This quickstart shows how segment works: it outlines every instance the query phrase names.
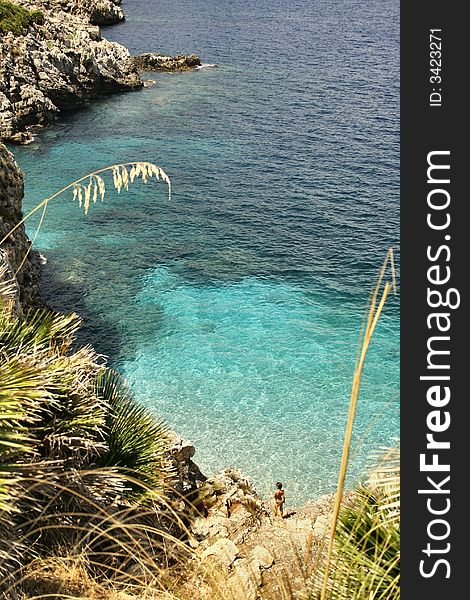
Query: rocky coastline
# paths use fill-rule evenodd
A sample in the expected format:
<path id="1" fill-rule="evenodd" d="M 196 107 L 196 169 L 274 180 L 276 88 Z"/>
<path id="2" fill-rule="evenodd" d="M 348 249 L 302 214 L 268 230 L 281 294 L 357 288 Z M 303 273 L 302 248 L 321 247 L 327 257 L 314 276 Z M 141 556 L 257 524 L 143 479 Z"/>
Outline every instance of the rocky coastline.
<path id="1" fill-rule="evenodd" d="M 51 124 L 59 111 L 81 108 L 90 100 L 110 93 L 137 89 L 143 85 L 138 71 L 185 71 L 201 66 L 201 59 L 194 54 L 172 56 L 151 52 L 132 57 L 126 47 L 102 38 L 98 25 L 117 23 L 125 19 L 119 0 L 12 0 L 13 4 L 29 10 L 40 11 L 44 18 L 31 25 L 19 35 L 3 31 L 0 40 L 0 240 L 22 220 L 22 202 L 24 193 L 23 174 L 11 153 L 1 141 L 25 143 L 31 138 L 31 128 Z M 0 261 L 6 268 L 5 278 L 13 279 L 17 293 L 16 304 L 20 313 L 42 304 L 39 295 L 40 257 L 32 248 L 23 224 L 2 244 Z M 187 494 L 195 490 L 207 480 L 193 460 L 196 449 L 190 442 L 172 433 L 170 456 L 176 475 L 173 484 L 179 493 Z M 251 483 L 251 496 L 259 499 Z M 237 480 L 245 480 L 241 474 Z"/>
<path id="2" fill-rule="evenodd" d="M 174 57 L 153 53 L 132 57 L 126 47 L 102 39 L 98 25 L 120 22 L 125 18 L 118 1 L 104 0 L 14 0 L 15 4 L 31 10 L 40 10 L 44 16 L 43 23 L 34 23 L 20 37 L 11 32 L 2 35 L 0 41 L 0 240 L 22 220 L 23 176 L 12 154 L 1 141 L 25 143 L 32 139 L 31 128 L 50 125 L 60 111 L 73 110 L 84 106 L 91 100 L 110 93 L 139 89 L 143 84 L 138 71 L 177 71 L 193 69 L 202 64 L 196 55 Z M 270 506 L 258 495 L 252 481 L 237 469 L 228 469 L 207 478 L 193 460 L 196 449 L 191 443 L 173 433 L 168 454 L 175 474 L 172 485 L 181 496 L 202 500 L 198 496 L 201 490 L 205 514 L 194 519 L 191 544 L 204 556 L 217 561 L 225 569 L 229 584 L 235 589 L 243 582 L 244 598 L 257 598 L 260 586 L 270 585 L 275 589 L 281 568 L 295 564 L 296 556 L 310 539 L 323 540 L 329 526 L 332 498 L 326 497 L 310 505 L 291 511 L 289 519 L 273 523 Z M 38 288 L 40 269 L 39 258 L 32 250 L 24 226 L 20 226 L 2 245 L 0 259 L 7 267 L 5 278 L 14 278 L 17 292 L 17 305 L 20 312 L 40 303 Z"/>
<path id="3" fill-rule="evenodd" d="M 6 0 L 8 6 L 34 16 L 26 26 L 16 29 L 10 24 L 3 28 L 0 14 L 0 239 L 22 219 L 23 180 L 21 171 L 13 156 L 1 142 L 26 144 L 33 140 L 33 129 L 51 125 L 60 112 L 76 110 L 85 106 L 92 100 L 114 93 L 137 90 L 145 86 L 138 71 L 185 71 L 201 65 L 200 57 L 179 55 L 174 57 L 157 53 L 148 53 L 133 57 L 123 45 L 101 38 L 99 26 L 118 23 L 126 19 L 119 0 Z M 38 289 L 40 270 L 39 256 L 31 250 L 24 226 L 20 226 L 2 246 L 1 263 L 9 274 L 15 275 L 18 297 L 18 310 L 40 304 Z"/>
<path id="4" fill-rule="evenodd" d="M 59 113 L 84 107 L 92 100 L 114 93 L 141 89 L 144 84 L 138 71 L 183 71 L 193 69 L 201 65 L 200 59 L 195 55 L 179 55 L 174 57 L 156 53 L 147 53 L 132 58 L 128 49 L 118 43 L 109 41 L 102 37 L 99 26 L 113 24 L 123 21 L 125 17 L 119 0 L 11 0 L 10 5 L 32 12 L 24 14 L 34 15 L 27 26 L 5 31 L 0 28 L 0 140 L 24 144 L 32 141 L 32 128 L 51 125 Z"/>
<path id="5" fill-rule="evenodd" d="M 72 3 L 65 0 L 14 0 L 13 4 L 28 10 L 39 11 L 43 18 L 31 24 L 18 35 L 12 31 L 3 32 L 0 41 L 0 139 L 11 142 L 26 143 L 32 139 L 30 128 L 50 125 L 60 111 L 72 110 L 85 106 L 90 100 L 115 92 L 138 89 L 143 86 L 129 52 L 124 46 L 102 38 L 98 25 L 118 22 L 124 18 L 121 8 L 111 0 L 77 0 Z"/>
<path id="6" fill-rule="evenodd" d="M 201 66 L 201 60 L 196 54 L 171 56 L 155 53 L 143 53 L 143 54 L 133 57 L 133 62 L 136 68 L 141 71 L 163 71 L 167 72 L 182 71 L 187 71 Z"/>
<path id="7" fill-rule="evenodd" d="M 40 256 L 32 250 L 24 225 L 17 226 L 23 218 L 22 205 L 24 193 L 23 174 L 13 155 L 2 142 L 27 143 L 32 139 L 32 130 L 37 127 L 51 125 L 58 113 L 83 107 L 88 101 L 108 94 L 138 89 L 143 86 L 138 70 L 184 71 L 201 65 L 200 58 L 194 55 L 173 57 L 156 53 L 132 57 L 125 46 L 101 38 L 99 25 L 109 25 L 123 21 L 125 17 L 118 0 L 12 0 L 12 4 L 33 11 L 40 11 L 41 18 L 24 29 L 20 35 L 11 31 L 0 31 L 0 240 L 14 230 L 2 244 L 0 251 L 0 267 L 3 271 L 0 282 L 12 281 L 16 296 L 14 301 L 17 312 L 22 313 L 41 305 L 39 286 L 41 265 Z M 175 474 L 172 484 L 178 493 L 186 495 L 195 491 L 207 480 L 192 459 L 196 451 L 192 443 L 172 432 L 169 447 L 169 459 Z"/>
<path id="8" fill-rule="evenodd" d="M 330 528 L 333 496 L 326 496 L 302 507 L 289 507 L 285 519 L 273 518 L 271 505 L 258 494 L 252 480 L 237 469 L 229 468 L 206 477 L 193 460 L 196 450 L 192 443 L 172 432 L 167 456 L 174 471 L 170 483 L 181 503 L 181 512 L 187 512 L 191 526 L 190 544 L 200 558 L 215 563 L 230 590 L 239 590 L 244 600 L 257 600 L 261 589 L 277 594 L 280 576 L 284 573 L 298 569 L 298 558 L 308 545 L 320 553 L 323 542 Z M 16 303 L 20 312 L 38 304 L 39 261 L 34 253 L 29 253 L 31 243 L 21 225 L 2 246 L 0 258 L 9 267 L 4 279 L 12 277 L 17 270 L 15 285 L 18 295 Z M 0 236 L 6 235 L 22 218 L 23 176 L 11 152 L 0 142 Z M 200 583 L 195 579 L 187 584 L 198 587 Z M 27 258 L 22 265 L 25 254 Z"/>

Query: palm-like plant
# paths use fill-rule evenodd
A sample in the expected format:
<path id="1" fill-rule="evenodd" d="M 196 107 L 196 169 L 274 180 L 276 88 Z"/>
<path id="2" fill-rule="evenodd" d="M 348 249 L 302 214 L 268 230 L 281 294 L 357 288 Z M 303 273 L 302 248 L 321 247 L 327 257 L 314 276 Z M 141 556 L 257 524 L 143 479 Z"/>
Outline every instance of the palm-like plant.
<path id="1" fill-rule="evenodd" d="M 34 423 L 29 419 L 19 422 L 19 427 L 27 427 L 29 434 L 34 440 L 34 452 L 44 459 L 69 459 L 70 448 L 90 448 L 90 444 L 99 447 L 105 416 L 105 407 L 100 405 L 94 393 L 94 383 L 97 373 L 103 368 L 98 355 L 88 347 L 73 351 L 71 347 L 81 321 L 76 315 L 61 315 L 40 309 L 21 318 L 4 305 L 0 309 L 0 351 L 3 357 L 3 369 L 10 369 L 10 378 L 19 379 L 12 395 L 20 404 L 32 396 L 33 404 L 25 407 L 26 412 L 34 415 Z M 10 380 L 4 374 L 3 386 Z"/>
<path id="2" fill-rule="evenodd" d="M 119 502 L 134 502 L 138 494 L 149 496 L 149 486 L 162 497 L 165 472 L 166 429 L 164 425 L 136 403 L 122 378 L 104 366 L 103 359 L 89 347 L 74 349 L 74 340 L 81 321 L 76 315 L 63 315 L 41 310 L 19 316 L 12 311 L 11 303 L 0 301 L 0 563 L 9 566 L 13 563 L 11 549 L 17 541 L 27 542 L 29 531 L 34 532 L 37 548 L 49 547 L 56 542 L 62 543 L 84 527 L 84 522 L 96 520 L 96 512 L 111 506 L 119 496 Z"/>
<path id="3" fill-rule="evenodd" d="M 121 375 L 108 369 L 98 375 L 96 387 L 96 393 L 99 400 L 110 408 L 106 416 L 105 431 L 107 450 L 98 458 L 98 465 L 105 467 L 114 467 L 122 469 L 149 486 L 158 489 L 169 474 L 168 451 L 168 428 L 161 419 L 157 419 L 142 406 L 136 402 L 130 390 Z"/>

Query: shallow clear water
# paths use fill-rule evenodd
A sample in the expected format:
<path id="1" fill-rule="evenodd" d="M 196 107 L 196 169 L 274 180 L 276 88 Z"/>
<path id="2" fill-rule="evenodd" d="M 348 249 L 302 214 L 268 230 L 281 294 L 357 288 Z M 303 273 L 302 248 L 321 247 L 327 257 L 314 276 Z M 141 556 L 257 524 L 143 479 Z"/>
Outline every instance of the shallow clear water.
<path id="1" fill-rule="evenodd" d="M 220 0 L 188 1 L 131 0 L 124 3 L 128 21 L 103 33 L 128 45 L 132 51 L 193 52 L 220 66 L 182 74 L 147 74 L 158 83 L 141 91 L 115 96 L 62 119 L 54 129 L 41 132 L 31 146 L 14 150 L 26 173 L 26 207 L 87 172 L 107 164 L 138 159 L 156 162 L 169 173 L 174 187 L 170 200 L 162 183 L 136 184 L 128 194 L 112 193 L 85 218 L 67 197 L 51 206 L 36 245 L 47 257 L 43 290 L 53 307 L 77 310 L 84 318 L 83 340 L 90 341 L 127 375 L 139 398 L 195 443 L 198 463 L 207 472 L 227 466 L 242 467 L 265 494 L 275 480 L 282 479 L 294 504 L 333 489 L 339 463 L 356 347 L 368 292 L 388 246 L 398 246 L 398 2 Z M 392 298 L 383 315 L 366 366 L 357 420 L 350 483 L 360 476 L 370 452 L 393 441 L 399 430 L 398 391 L 399 303 Z"/>

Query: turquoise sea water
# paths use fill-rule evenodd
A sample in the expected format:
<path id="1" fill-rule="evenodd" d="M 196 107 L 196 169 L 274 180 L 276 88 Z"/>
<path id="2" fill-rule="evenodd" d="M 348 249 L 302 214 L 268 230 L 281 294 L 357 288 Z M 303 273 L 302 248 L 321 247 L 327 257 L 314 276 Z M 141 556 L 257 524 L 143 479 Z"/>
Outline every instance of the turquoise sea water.
<path id="1" fill-rule="evenodd" d="M 116 162 L 140 159 L 156 162 L 166 170 L 174 183 L 171 200 L 162 183 L 135 184 L 129 193 L 111 193 L 85 217 L 67 197 L 51 205 L 36 245 L 48 259 L 44 276 L 44 295 L 54 307 L 78 311 L 84 318 L 83 340 L 91 343 L 127 376 L 139 398 L 197 446 L 197 461 L 206 473 L 227 466 L 240 466 L 265 494 L 277 479 L 283 480 L 293 504 L 334 489 L 349 398 L 355 353 L 365 303 L 373 279 L 389 246 L 398 247 L 398 1 L 226 0 L 126 0 L 127 23 L 104 30 L 104 35 L 128 45 L 132 51 L 197 52 L 205 62 L 220 65 L 182 74 L 146 74 L 157 84 L 137 92 L 115 96 L 93 104 L 86 110 L 62 118 L 55 128 L 41 132 L 30 146 L 14 150 L 26 173 L 26 207 L 89 171 Z M 393 442 L 399 431 L 398 387 L 399 318 L 398 301 L 392 298 L 385 310 L 366 365 L 356 427 L 350 483 L 359 477 L 371 451 Z"/>

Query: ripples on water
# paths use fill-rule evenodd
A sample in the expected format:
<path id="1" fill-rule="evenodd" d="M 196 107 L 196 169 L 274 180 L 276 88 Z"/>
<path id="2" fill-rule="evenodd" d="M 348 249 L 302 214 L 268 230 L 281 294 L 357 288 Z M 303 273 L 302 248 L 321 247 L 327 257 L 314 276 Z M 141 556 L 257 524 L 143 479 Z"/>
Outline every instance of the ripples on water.
<path id="1" fill-rule="evenodd" d="M 367 293 L 388 246 L 398 244 L 398 2 L 304 1 L 126 1 L 127 23 L 105 30 L 105 35 L 128 45 L 132 51 L 195 52 L 220 67 L 181 74 L 148 74 L 158 85 L 93 104 L 88 110 L 63 118 L 54 129 L 42 132 L 32 146 L 15 150 L 26 176 L 28 206 L 90 170 L 108 164 L 141 158 L 159 163 L 171 176 L 174 192 L 170 201 L 162 184 L 135 185 L 129 194 L 112 194 L 86 218 L 68 201 L 52 206 L 37 245 L 48 256 L 44 285 L 46 297 L 58 308 L 76 309 L 85 317 L 84 336 L 126 374 L 139 397 L 167 419 L 172 427 L 195 442 L 198 461 L 206 472 L 232 464 L 244 468 L 264 492 L 278 479 L 284 480 L 291 500 L 297 502 L 334 489 L 358 335 Z M 358 416 L 351 481 L 360 474 L 369 452 L 398 436 L 398 302 L 392 299 L 382 320 L 366 368 Z"/>

